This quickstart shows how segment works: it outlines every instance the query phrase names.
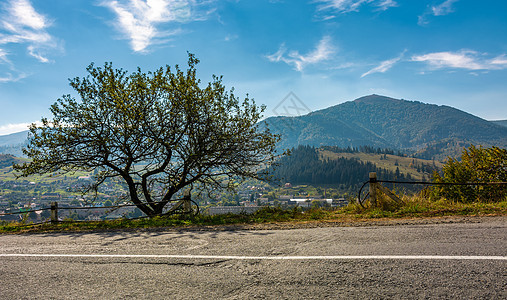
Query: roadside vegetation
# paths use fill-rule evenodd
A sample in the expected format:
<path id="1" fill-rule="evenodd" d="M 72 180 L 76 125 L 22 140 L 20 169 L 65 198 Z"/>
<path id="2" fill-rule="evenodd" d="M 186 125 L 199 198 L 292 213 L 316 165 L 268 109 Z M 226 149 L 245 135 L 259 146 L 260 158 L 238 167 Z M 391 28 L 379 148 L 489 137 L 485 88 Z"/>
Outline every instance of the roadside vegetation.
<path id="1" fill-rule="evenodd" d="M 388 219 L 426 218 L 450 216 L 507 216 L 507 198 L 501 201 L 488 203 L 480 202 L 466 203 L 444 199 L 433 200 L 425 196 L 403 196 L 404 203 L 400 205 L 394 203 L 385 197 L 379 197 L 378 207 L 362 207 L 354 202 L 342 208 L 312 208 L 305 210 L 298 207 L 287 209 L 283 209 L 279 207 L 266 207 L 252 214 L 197 215 L 193 217 L 177 216 L 166 216 L 131 220 L 125 219 L 83 222 L 76 222 L 69 220 L 56 224 L 33 225 L 20 223 L 0 223 L 0 233 L 44 232 L 55 231 L 83 231 L 106 230 L 125 230 L 187 227 L 213 228 L 222 225 L 257 225 L 279 223 L 289 224 L 296 227 L 310 223 L 347 223 L 364 222 Z"/>

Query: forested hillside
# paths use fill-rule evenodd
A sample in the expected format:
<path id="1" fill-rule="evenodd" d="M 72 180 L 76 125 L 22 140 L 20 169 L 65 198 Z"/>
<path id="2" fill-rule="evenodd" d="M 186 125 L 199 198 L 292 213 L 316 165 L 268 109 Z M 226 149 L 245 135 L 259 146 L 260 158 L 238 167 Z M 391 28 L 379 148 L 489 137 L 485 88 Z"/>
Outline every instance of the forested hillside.
<path id="1" fill-rule="evenodd" d="M 377 172 L 379 178 L 386 180 L 411 180 L 413 176 L 402 174 L 398 168 L 394 172 L 385 168 L 381 168 L 370 162 L 364 162 L 354 158 L 346 158 L 342 157 L 331 159 L 322 157 L 319 153 L 322 149 L 317 149 L 312 146 L 300 146 L 291 150 L 291 155 L 282 157 L 279 161 L 279 165 L 268 172 L 273 176 L 275 181 L 282 183 L 288 182 L 292 184 L 307 184 L 316 186 L 323 185 L 332 185 L 347 188 L 357 189 L 358 185 L 368 180 L 368 176 L 369 172 Z"/>
<path id="2" fill-rule="evenodd" d="M 13 164 L 22 162 L 23 161 L 18 158 L 13 156 L 14 155 L 6 154 L 0 154 L 0 169 L 8 167 L 11 167 Z"/>
<path id="3" fill-rule="evenodd" d="M 423 153 L 426 148 L 433 147 L 431 151 L 426 151 L 424 155 L 433 155 L 443 159 L 448 155 L 459 155 L 463 145 L 477 144 L 484 145 L 495 145 L 501 147 L 507 147 L 507 128 L 451 107 L 426 104 L 420 102 L 401 100 L 375 95 L 372 95 L 297 117 L 274 117 L 266 119 L 265 123 L 275 132 L 281 134 L 282 138 L 279 148 L 291 148 L 300 145 L 322 146 L 331 145 L 342 147 L 356 147 L 364 145 L 376 147 L 398 149 L 415 152 L 419 151 Z M 437 144 L 439 149 L 434 149 Z"/>

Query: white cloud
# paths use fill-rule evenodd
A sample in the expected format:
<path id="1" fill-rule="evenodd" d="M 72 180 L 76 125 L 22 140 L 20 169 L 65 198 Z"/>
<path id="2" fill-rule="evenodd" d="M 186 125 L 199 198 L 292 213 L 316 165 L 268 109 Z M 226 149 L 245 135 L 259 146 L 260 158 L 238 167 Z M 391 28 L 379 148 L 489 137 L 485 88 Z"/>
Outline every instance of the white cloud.
<path id="1" fill-rule="evenodd" d="M 6 135 L 23 131 L 28 130 L 31 123 L 20 123 L 16 124 L 9 124 L 0 126 L 0 135 Z"/>
<path id="2" fill-rule="evenodd" d="M 8 52 L 1 48 L 0 49 L 0 65 L 7 65 L 8 71 L 7 71 L 2 74 L 0 74 L 0 84 L 2 83 L 15 82 L 27 77 L 29 75 L 25 73 L 17 70 L 13 63 L 8 59 Z"/>
<path id="3" fill-rule="evenodd" d="M 332 10 L 336 11 L 340 13 L 344 13 L 354 11 L 358 11 L 358 9 L 362 4 L 371 2 L 373 0 L 318 0 L 315 2 L 324 4 L 319 5 L 318 10 Z"/>
<path id="4" fill-rule="evenodd" d="M 498 56 L 488 62 L 491 64 L 491 65 L 500 67 L 501 68 L 507 68 L 507 55 L 503 54 L 505 55 L 502 55 Z"/>
<path id="5" fill-rule="evenodd" d="M 417 55 L 413 55 L 408 59 L 402 58 L 405 56 L 406 50 L 397 57 L 383 61 L 375 67 L 362 74 L 361 77 L 362 78 L 375 73 L 384 73 L 391 69 L 392 67 L 401 61 L 417 63 L 417 62 L 426 64 L 429 67 L 418 73 L 424 74 L 428 71 L 446 69 L 452 72 L 460 69 L 470 71 L 470 74 L 479 76 L 482 73 L 497 70 L 507 70 L 507 54 L 503 54 L 495 57 L 492 57 L 486 53 L 480 53 L 476 51 L 468 50 L 462 50 L 454 52 L 450 51 L 436 52 Z"/>
<path id="6" fill-rule="evenodd" d="M 8 58 L 7 57 L 8 53 L 3 49 L 0 48 L 0 64 L 1 62 L 5 63 L 9 63 L 10 65 L 10 62 Z"/>
<path id="7" fill-rule="evenodd" d="M 124 1 L 108 0 L 101 3 L 101 5 L 107 7 L 113 11 L 117 17 L 117 21 L 115 25 L 130 41 L 131 47 L 135 52 L 145 52 L 151 44 L 159 42 L 161 38 L 173 35 L 179 31 L 167 32 L 162 32 L 156 27 L 162 23 L 185 22 L 199 20 L 204 20 L 206 17 L 194 11 L 197 5 L 195 1 L 191 0 L 134 0 Z M 202 1 L 199 5 L 203 5 Z"/>
<path id="8" fill-rule="evenodd" d="M 423 15 L 418 16 L 418 24 L 422 26 L 423 25 L 425 25 L 429 23 L 428 18 L 428 16 L 442 16 L 447 15 L 453 12 L 454 12 L 453 4 L 459 1 L 460 0 L 447 0 L 436 6 L 428 6 L 427 10 L 422 14 Z"/>
<path id="9" fill-rule="evenodd" d="M 478 52 L 469 50 L 463 50 L 456 52 L 437 52 L 420 55 L 415 55 L 411 57 L 411 61 L 416 62 L 423 62 L 428 64 L 433 69 L 442 69 L 446 68 L 453 69 L 480 70 L 500 70 L 507 69 L 507 60 L 505 54 L 492 59 L 485 59 L 486 54 L 479 54 Z"/>
<path id="10" fill-rule="evenodd" d="M 20 44 L 27 44 L 27 51 L 29 55 L 42 62 L 50 62 L 46 56 L 48 52 L 53 50 L 58 47 L 56 40 L 46 31 L 51 25 L 51 21 L 46 17 L 36 11 L 28 0 L 10 0 L 4 4 L 1 8 L 3 8 L 0 17 L 0 45 L 5 45 L 13 43 Z"/>
<path id="11" fill-rule="evenodd" d="M 36 49 L 33 45 L 31 45 L 27 47 L 29 55 L 30 55 L 35 58 L 41 62 L 45 63 L 49 62 L 49 59 L 45 57 L 39 52 Z"/>
<path id="12" fill-rule="evenodd" d="M 2 83 L 15 82 L 27 77 L 28 75 L 24 73 L 16 72 L 18 73 L 14 75 L 10 72 L 8 72 L 0 77 L 0 83 Z"/>
<path id="13" fill-rule="evenodd" d="M 265 56 L 269 61 L 274 62 L 278 62 L 282 61 L 289 65 L 293 66 L 297 71 L 302 71 L 308 65 L 316 64 L 326 60 L 330 59 L 332 55 L 336 51 L 331 44 L 331 40 L 329 36 L 324 36 L 319 42 L 314 50 L 305 55 L 301 55 L 298 51 L 291 51 L 287 53 L 287 50 L 284 44 L 282 44 L 277 52 L 273 54 Z"/>
<path id="14" fill-rule="evenodd" d="M 234 40 L 238 39 L 238 35 L 234 34 L 228 34 L 224 39 L 224 41 L 228 42 Z"/>
<path id="15" fill-rule="evenodd" d="M 369 75 L 376 73 L 384 73 L 393 67 L 396 63 L 400 61 L 403 56 L 404 53 L 401 54 L 401 55 L 395 58 L 381 62 L 378 66 L 362 74 L 361 77 L 362 78 Z"/>
<path id="16" fill-rule="evenodd" d="M 397 3 L 393 0 L 315 0 L 316 3 L 322 3 L 316 8 L 320 11 L 324 11 L 331 10 L 338 13 L 346 13 L 350 12 L 359 11 L 359 8 L 364 4 L 369 4 L 373 6 L 377 7 L 378 10 L 384 11 L 392 7 L 396 7 Z M 329 18 L 329 16 L 326 17 Z"/>
<path id="17" fill-rule="evenodd" d="M 384 11 L 392 7 L 397 7 L 398 5 L 395 1 L 391 0 L 382 0 L 384 1 L 380 1 L 375 5 L 380 9 L 378 10 Z"/>
<path id="18" fill-rule="evenodd" d="M 452 6 L 454 3 L 458 1 L 459 0 L 447 0 L 440 4 L 441 5 L 433 6 L 431 8 L 432 14 L 435 16 L 441 16 L 446 15 L 454 11 L 453 7 Z"/>
<path id="19" fill-rule="evenodd" d="M 18 20 L 18 24 L 22 24 L 27 27 L 29 27 L 35 30 L 40 30 L 45 28 L 48 26 L 48 22 L 45 17 L 36 12 L 34 8 L 33 8 L 28 0 L 19 0 L 17 1 L 12 1 L 11 12 L 12 16 Z"/>
<path id="20" fill-rule="evenodd" d="M 283 44 L 279 47 L 278 51 L 270 55 L 267 55 L 268 60 L 272 62 L 276 62 L 283 61 L 284 57 L 283 57 L 287 50 L 285 44 Z"/>
<path id="21" fill-rule="evenodd" d="M 427 18 L 427 14 L 423 14 L 423 15 L 418 16 L 418 25 L 422 26 L 428 24 Z"/>

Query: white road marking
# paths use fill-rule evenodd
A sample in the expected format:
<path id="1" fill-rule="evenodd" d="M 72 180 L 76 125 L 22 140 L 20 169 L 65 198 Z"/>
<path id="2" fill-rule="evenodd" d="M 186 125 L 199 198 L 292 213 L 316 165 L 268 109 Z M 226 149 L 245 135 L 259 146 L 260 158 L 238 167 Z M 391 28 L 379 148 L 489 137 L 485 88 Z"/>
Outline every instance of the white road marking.
<path id="1" fill-rule="evenodd" d="M 38 257 L 61 258 L 151 258 L 186 259 L 208 259 L 231 260 L 507 260 L 507 256 L 462 256 L 426 255 L 383 255 L 331 256 L 250 256 L 216 255 L 149 255 L 127 254 L 18 254 L 14 253 L 2 254 L 0 252 L 0 257 Z"/>

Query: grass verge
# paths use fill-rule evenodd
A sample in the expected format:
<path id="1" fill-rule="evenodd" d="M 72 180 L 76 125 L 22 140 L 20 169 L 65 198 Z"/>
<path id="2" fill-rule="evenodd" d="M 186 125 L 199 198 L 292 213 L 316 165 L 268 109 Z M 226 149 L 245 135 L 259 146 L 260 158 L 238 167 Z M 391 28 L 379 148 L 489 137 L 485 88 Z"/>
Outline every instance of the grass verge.
<path id="1" fill-rule="evenodd" d="M 434 201 L 419 197 L 403 197 L 404 204 L 393 203 L 386 199 L 380 199 L 378 207 L 368 207 L 364 208 L 355 203 L 340 209 L 334 209 L 316 208 L 304 211 L 299 208 L 287 209 L 282 209 L 278 207 L 266 207 L 253 214 L 230 214 L 209 216 L 204 215 L 188 218 L 181 216 L 170 216 L 149 218 L 133 220 L 124 219 L 88 222 L 75 222 L 71 221 L 52 224 L 32 225 L 28 224 L 0 222 L 0 233 L 44 232 L 59 231 L 123 230 L 149 228 L 203 227 L 207 226 L 249 224 L 283 223 L 326 222 L 347 220 L 347 222 L 382 219 L 419 218 L 426 218 L 448 216 L 494 216 L 507 215 L 507 200 L 493 203 L 466 203 L 454 202 L 443 199 Z"/>

